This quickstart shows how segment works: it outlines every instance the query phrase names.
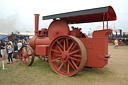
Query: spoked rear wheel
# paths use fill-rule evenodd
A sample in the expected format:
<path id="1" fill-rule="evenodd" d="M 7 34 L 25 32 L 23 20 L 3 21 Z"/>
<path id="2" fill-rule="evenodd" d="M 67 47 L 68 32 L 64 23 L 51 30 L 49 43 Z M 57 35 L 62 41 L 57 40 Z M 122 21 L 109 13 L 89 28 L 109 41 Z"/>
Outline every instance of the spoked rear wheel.
<path id="1" fill-rule="evenodd" d="M 48 55 L 49 62 L 53 70 L 60 75 L 69 76 L 71 76 L 75 74 L 83 68 L 86 62 L 86 50 L 84 44 L 77 38 L 73 36 L 69 36 L 63 35 L 64 36 L 60 36 L 53 40 L 50 46 L 49 51 L 49 57 Z"/>
<path id="2" fill-rule="evenodd" d="M 33 49 L 29 46 L 24 46 L 20 49 L 19 54 L 19 59 L 21 64 L 24 65 L 28 66 L 32 65 L 32 64 L 34 61 L 34 57 L 35 57 Z"/>

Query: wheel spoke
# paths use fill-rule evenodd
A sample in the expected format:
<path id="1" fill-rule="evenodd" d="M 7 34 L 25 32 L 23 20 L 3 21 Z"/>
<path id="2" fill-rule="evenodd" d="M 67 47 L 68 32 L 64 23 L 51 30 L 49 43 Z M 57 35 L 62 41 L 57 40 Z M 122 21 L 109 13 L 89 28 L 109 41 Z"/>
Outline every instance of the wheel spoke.
<path id="1" fill-rule="evenodd" d="M 74 51 L 69 53 L 71 55 L 80 51 L 79 49 Z"/>
<path id="2" fill-rule="evenodd" d="M 61 63 L 62 59 L 61 58 L 57 65 L 58 67 L 60 63 Z"/>
<path id="3" fill-rule="evenodd" d="M 26 55 L 31 56 L 33 54 L 28 54 Z"/>
<path id="4" fill-rule="evenodd" d="M 64 48 L 63 47 L 57 39 L 57 42 L 60 46 L 63 50 Z"/>
<path id="5" fill-rule="evenodd" d="M 26 61 L 26 58 L 24 58 L 24 63 L 28 63 Z"/>
<path id="6" fill-rule="evenodd" d="M 60 60 L 62 58 L 60 57 L 56 58 L 51 61 L 53 62 L 57 60 Z"/>
<path id="7" fill-rule="evenodd" d="M 68 50 L 69 45 L 68 38 L 66 36 L 66 47 Z"/>
<path id="8" fill-rule="evenodd" d="M 30 51 L 30 48 L 28 48 L 27 53 Z"/>
<path id="9" fill-rule="evenodd" d="M 32 58 L 28 57 L 29 60 L 32 60 Z"/>
<path id="10" fill-rule="evenodd" d="M 59 70 L 60 70 L 64 63 L 63 61 L 58 69 Z"/>
<path id="11" fill-rule="evenodd" d="M 73 45 L 75 43 L 73 42 L 67 50 L 69 53 L 69 51 Z"/>
<path id="12" fill-rule="evenodd" d="M 57 47 L 61 53 L 62 53 L 62 52 L 61 48 L 57 45 Z"/>
<path id="13" fill-rule="evenodd" d="M 68 60 L 68 62 L 73 69 L 75 70 L 75 69 L 71 62 Z"/>
<path id="14" fill-rule="evenodd" d="M 65 41 L 64 39 L 64 52 L 66 50 Z"/>
<path id="15" fill-rule="evenodd" d="M 24 55 L 20 57 L 22 58 L 26 57 L 24 56 Z"/>
<path id="16" fill-rule="evenodd" d="M 70 51 L 74 50 L 74 49 L 77 45 L 77 43 L 75 43 L 71 49 Z"/>
<path id="17" fill-rule="evenodd" d="M 80 60 L 72 57 L 70 56 L 69 58 L 72 60 L 74 60 L 78 62 L 80 62 Z"/>
<path id="18" fill-rule="evenodd" d="M 81 57 L 83 56 L 79 55 L 74 54 L 74 55 L 71 56 L 75 57 Z"/>
<path id="19" fill-rule="evenodd" d="M 60 53 L 60 51 L 52 49 L 50 50 L 57 53 Z"/>
<path id="20" fill-rule="evenodd" d="M 29 57 L 28 59 L 28 63 L 30 63 Z"/>
<path id="21" fill-rule="evenodd" d="M 71 60 L 73 64 L 76 68 L 77 70 L 78 68 L 74 61 L 72 60 Z"/>
<path id="22" fill-rule="evenodd" d="M 61 54 L 54 54 L 55 57 L 61 56 Z"/>

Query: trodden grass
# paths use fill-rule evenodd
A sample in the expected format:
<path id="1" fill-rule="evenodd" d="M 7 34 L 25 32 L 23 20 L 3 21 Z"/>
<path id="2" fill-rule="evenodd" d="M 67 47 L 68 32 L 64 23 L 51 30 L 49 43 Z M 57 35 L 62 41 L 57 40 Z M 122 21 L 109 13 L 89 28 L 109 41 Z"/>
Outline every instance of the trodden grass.
<path id="1" fill-rule="evenodd" d="M 95 68 L 91 69 L 85 68 L 83 69 L 75 75 L 71 77 L 61 76 L 55 73 L 50 66 L 48 62 L 43 62 L 36 58 L 35 59 L 34 64 L 33 62 L 32 66 L 24 66 L 19 63 L 20 62 L 15 62 L 12 64 L 6 64 L 7 62 L 7 58 L 5 61 L 5 67 L 8 69 L 2 70 L 1 60 L 0 63 L 0 85 L 127 85 L 128 83 L 128 46 L 119 47 L 119 49 L 114 49 L 114 47 L 113 45 L 109 45 L 109 54 L 111 54 L 111 58 L 109 61 L 108 65 L 107 65 L 103 68 Z"/>

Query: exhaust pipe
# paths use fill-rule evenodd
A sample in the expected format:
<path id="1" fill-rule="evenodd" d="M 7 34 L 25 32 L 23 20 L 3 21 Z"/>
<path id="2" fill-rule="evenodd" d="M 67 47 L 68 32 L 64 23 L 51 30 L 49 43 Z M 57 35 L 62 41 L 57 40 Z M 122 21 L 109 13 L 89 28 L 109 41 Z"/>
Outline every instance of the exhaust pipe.
<path id="1" fill-rule="evenodd" d="M 35 36 L 39 35 L 38 34 L 38 30 L 39 22 L 39 18 L 40 14 L 34 14 L 35 18 Z"/>

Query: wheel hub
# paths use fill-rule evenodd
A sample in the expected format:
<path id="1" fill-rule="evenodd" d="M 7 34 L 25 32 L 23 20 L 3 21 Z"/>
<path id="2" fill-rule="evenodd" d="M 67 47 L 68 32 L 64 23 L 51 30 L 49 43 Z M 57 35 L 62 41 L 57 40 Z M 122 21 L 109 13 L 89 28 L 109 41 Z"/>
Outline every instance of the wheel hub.
<path id="1" fill-rule="evenodd" d="M 67 62 L 69 55 L 70 54 L 66 51 L 62 52 L 62 58 L 64 62 Z"/>
<path id="2" fill-rule="evenodd" d="M 27 58 L 27 56 L 28 55 L 24 54 L 24 58 Z"/>

